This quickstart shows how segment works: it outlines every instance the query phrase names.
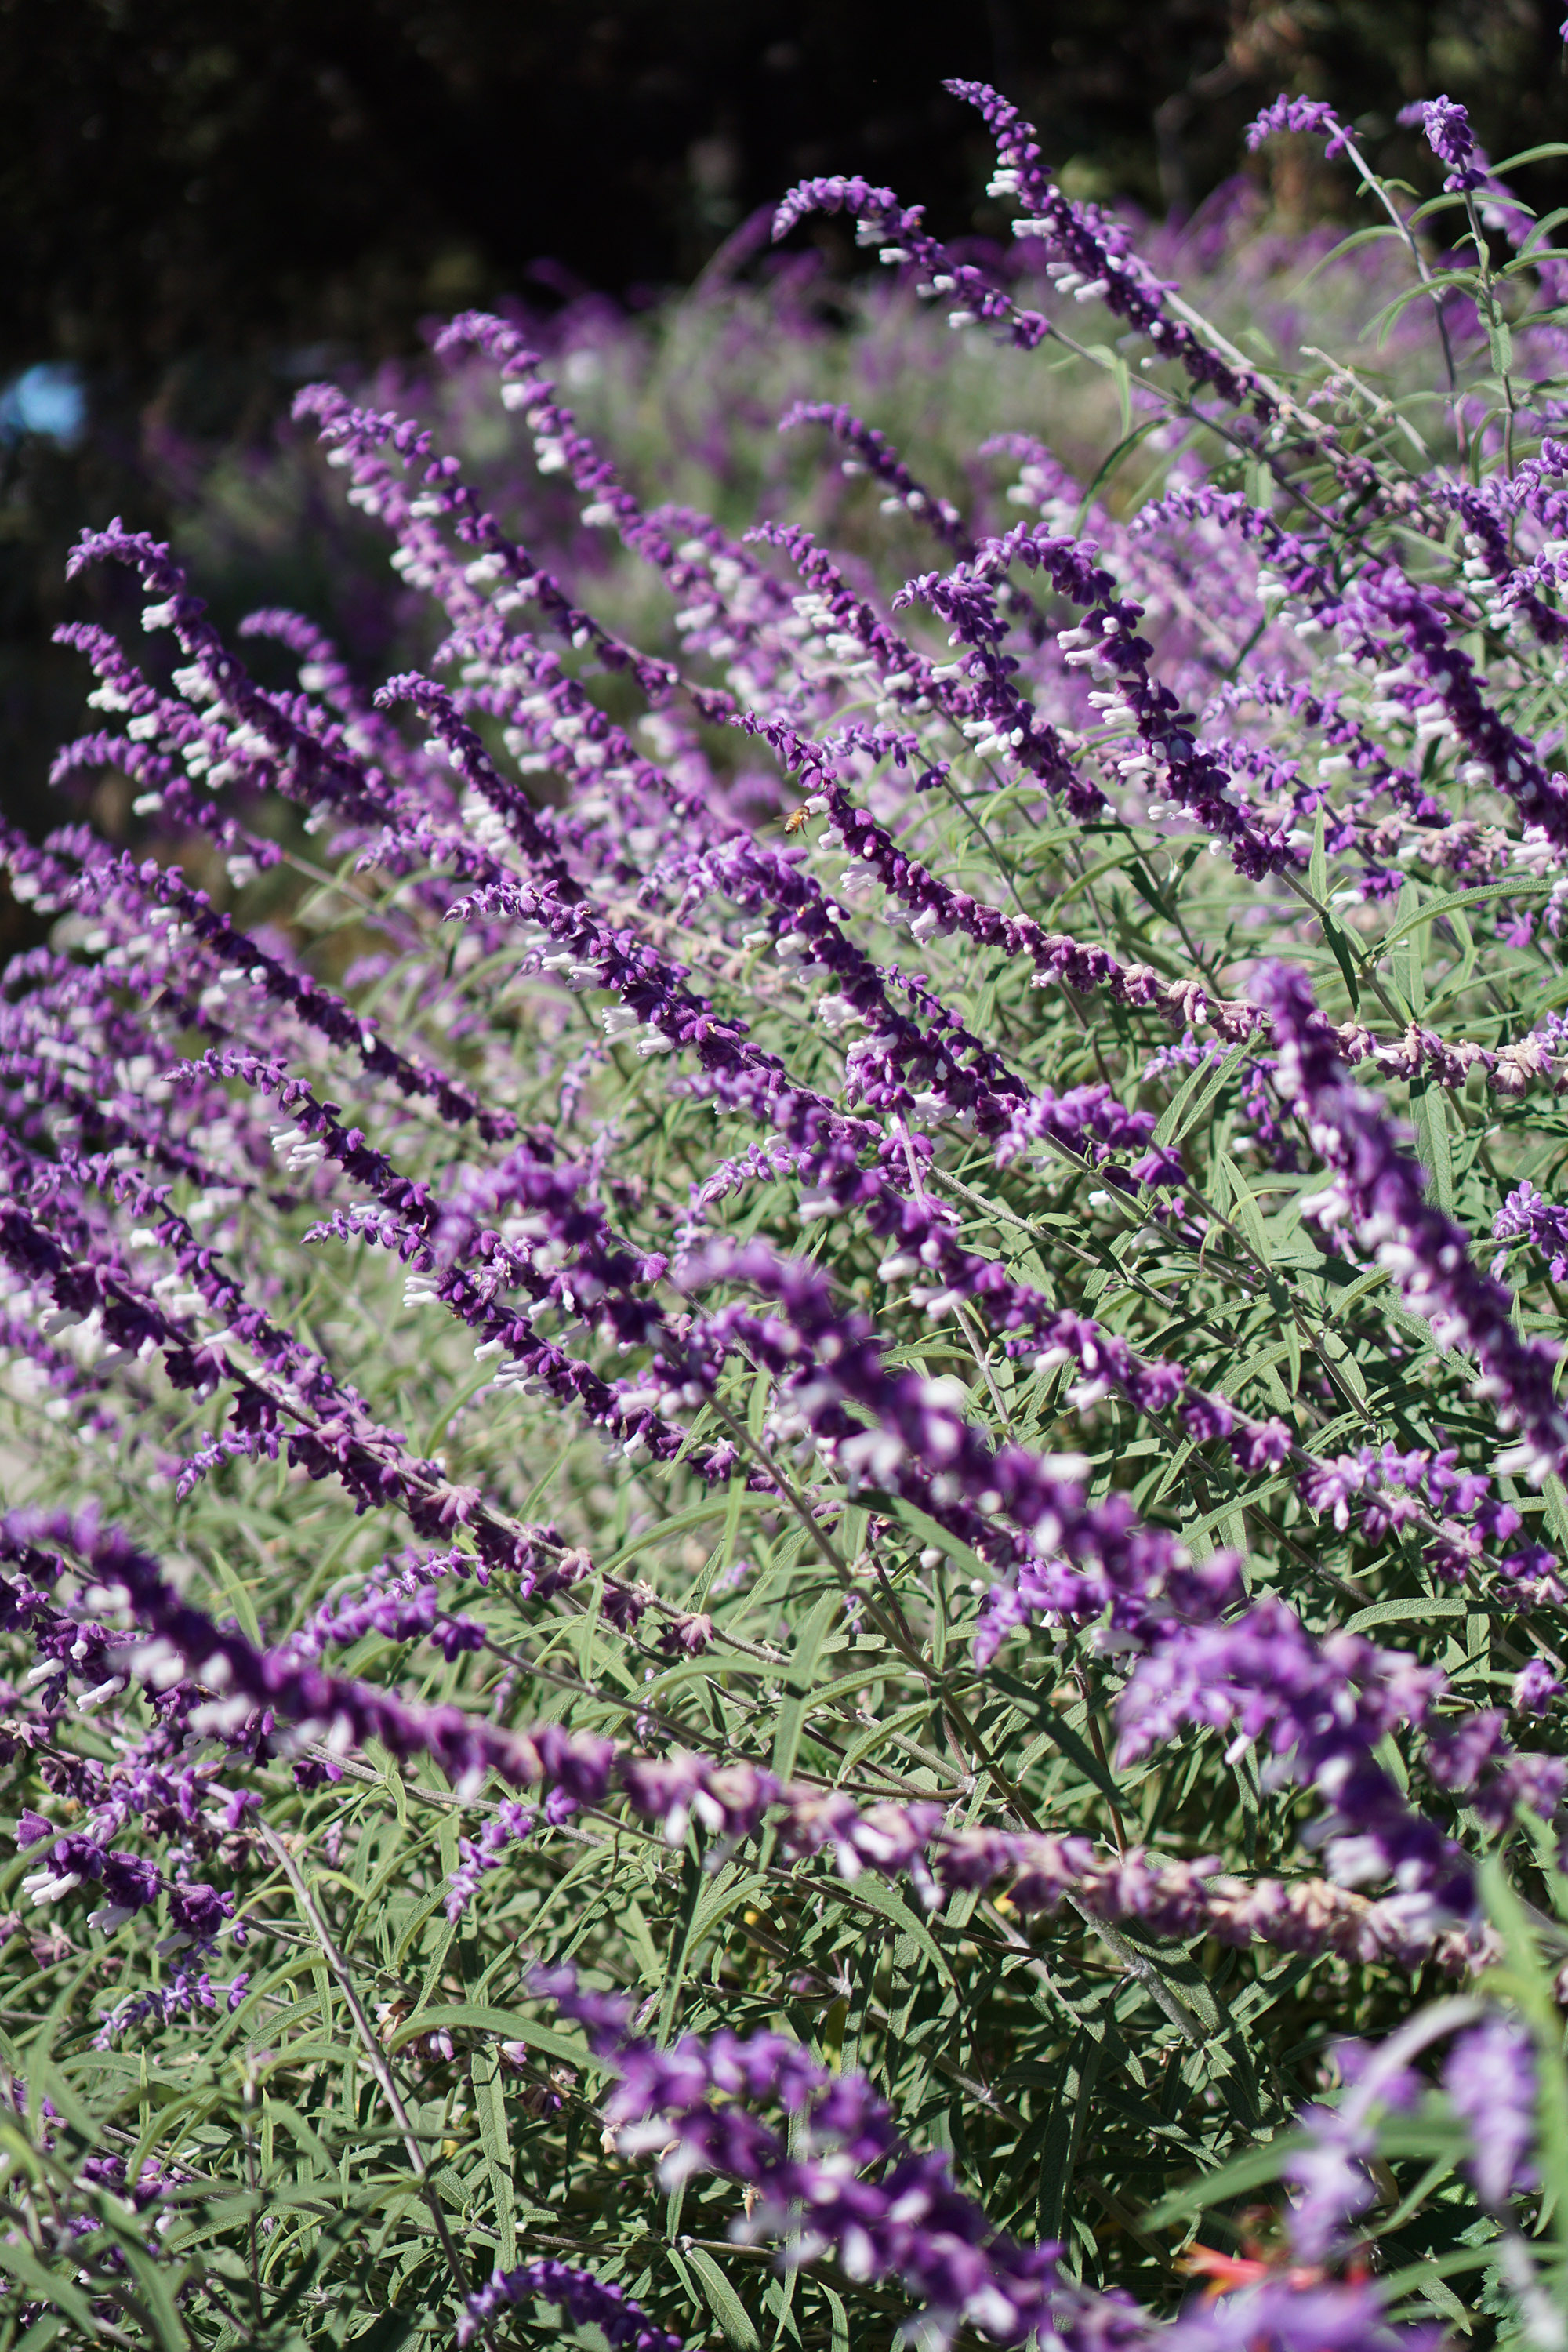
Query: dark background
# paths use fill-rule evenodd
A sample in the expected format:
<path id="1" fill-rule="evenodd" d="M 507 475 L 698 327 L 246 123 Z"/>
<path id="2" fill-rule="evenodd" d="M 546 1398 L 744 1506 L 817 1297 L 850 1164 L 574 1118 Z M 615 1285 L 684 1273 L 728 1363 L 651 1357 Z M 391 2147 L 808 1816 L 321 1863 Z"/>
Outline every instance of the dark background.
<path id="1" fill-rule="evenodd" d="M 0 806 L 37 824 L 48 744 L 78 723 L 80 665 L 50 650 L 47 632 L 64 613 L 112 612 L 124 583 L 63 591 L 63 553 L 79 523 L 111 514 L 166 530 L 194 476 L 166 453 L 266 437 L 300 377 L 419 347 L 423 320 L 510 293 L 546 305 L 582 285 L 640 304 L 694 275 L 732 229 L 805 173 L 861 170 L 926 203 L 939 232 L 986 229 L 988 150 L 973 114 L 941 92 L 947 74 L 994 79 L 1027 109 L 1073 189 L 1184 212 L 1242 163 L 1239 132 L 1253 110 L 1281 88 L 1326 97 L 1373 133 L 1387 132 L 1401 103 L 1441 89 L 1467 102 L 1494 157 L 1568 130 L 1556 0 L 0 0 L 0 79 L 7 121 L 0 205 Z M 42 362 L 69 367 L 86 404 L 74 442 L 33 429 L 3 388 Z M 1249 164 L 1296 211 L 1349 201 L 1348 186 L 1285 145 Z M 1431 160 L 1405 132 L 1379 146 L 1380 162 L 1432 185 Z M 837 265 L 855 266 L 839 230 L 817 227 Z"/>

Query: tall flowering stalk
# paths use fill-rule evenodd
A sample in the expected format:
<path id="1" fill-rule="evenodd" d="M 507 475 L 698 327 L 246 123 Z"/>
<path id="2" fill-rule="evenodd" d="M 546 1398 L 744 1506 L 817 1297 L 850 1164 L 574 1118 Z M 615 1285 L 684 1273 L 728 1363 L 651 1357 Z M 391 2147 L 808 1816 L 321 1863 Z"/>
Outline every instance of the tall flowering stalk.
<path id="1" fill-rule="evenodd" d="M 958 83 L 994 139 L 1010 249 L 944 247 L 893 190 L 820 177 L 784 199 L 777 230 L 835 215 L 885 267 L 837 345 L 787 257 L 766 293 L 710 289 L 645 331 L 578 307 L 553 322 L 465 311 L 437 336 L 427 382 L 306 387 L 286 466 L 358 517 L 353 565 L 388 561 L 400 650 L 363 673 L 317 619 L 268 604 L 226 635 L 172 548 L 100 517 L 71 562 L 118 565 L 142 597 L 141 641 L 71 620 L 92 719 L 56 761 L 61 824 L 0 854 L 26 936 L 0 986 L 0 1617 L 5 2323 L 116 2342 L 495 2345 L 585 2328 L 639 2352 L 731 2344 L 1426 2352 L 1439 2319 L 1563 2344 L 1568 2147 L 1561 2024 L 1568 1428 L 1557 1392 L 1568 1213 L 1562 952 L 1568 447 L 1555 381 L 1555 263 L 1446 99 L 1421 116 L 1456 251 L 1370 179 L 1389 237 L 1287 298 L 1276 243 L 1222 217 L 1147 238 L 1065 191 L 1008 101 Z M 1391 320 L 1380 373 L 1320 357 L 1366 269 Z M 645 399 L 638 375 L 695 336 L 726 392 Z M 1299 97 L 1258 123 L 1366 165 L 1350 130 Z M 1452 381 L 1432 398 L 1433 309 Z"/>

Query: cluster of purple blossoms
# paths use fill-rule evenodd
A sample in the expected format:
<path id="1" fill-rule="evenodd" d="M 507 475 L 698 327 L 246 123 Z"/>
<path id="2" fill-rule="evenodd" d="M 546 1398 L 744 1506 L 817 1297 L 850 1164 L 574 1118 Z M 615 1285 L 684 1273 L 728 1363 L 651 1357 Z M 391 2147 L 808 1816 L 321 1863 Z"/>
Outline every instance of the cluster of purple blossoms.
<path id="1" fill-rule="evenodd" d="M 588 2027 L 590 2046 L 613 2060 L 618 2080 L 604 2113 L 624 2153 L 658 2149 L 660 2180 L 670 2189 L 697 2173 L 718 2171 L 753 2192 L 737 2237 L 789 2231 L 795 2260 L 809 2260 L 832 2247 L 851 2280 L 899 2279 L 920 2301 L 927 2341 L 943 2343 L 966 2321 L 1004 2342 L 1019 2342 L 1053 2315 L 1057 2247 L 1023 2247 L 994 2230 L 981 2208 L 955 2189 L 946 2158 L 903 2147 L 888 2106 L 863 2077 L 830 2073 L 785 2035 L 686 2037 L 665 2050 L 629 2032 L 629 2010 L 612 1997 L 582 1992 L 571 1970 L 536 1976 L 532 1990 Z M 792 2122 L 787 2137 L 752 2115 L 742 2102 L 776 2105 Z"/>
<path id="2" fill-rule="evenodd" d="M 1303 975 L 1274 964 L 1258 975 L 1258 996 L 1268 1013 L 1278 1055 L 1276 1084 L 1307 1124 L 1311 1139 L 1331 1172 L 1330 1185 L 1301 1206 L 1328 1228 L 1350 1219 L 1358 1236 L 1394 1276 L 1409 1306 L 1427 1321 L 1439 1346 L 1464 1349 L 1479 1366 L 1478 1391 L 1494 1404 L 1501 1425 L 1520 1435 L 1499 1466 L 1521 1469 L 1536 1486 L 1568 1460 L 1568 1422 L 1553 1395 L 1552 1370 L 1558 1351 L 1552 1342 L 1521 1339 L 1512 1322 L 1510 1295 L 1471 1265 L 1468 1235 L 1426 1199 L 1420 1166 L 1403 1150 L 1393 1123 L 1369 1095 L 1348 1078 Z"/>
<path id="3" fill-rule="evenodd" d="M 1444 183 L 1445 191 L 1466 193 L 1486 184 L 1488 168 L 1485 156 L 1478 149 L 1466 108 L 1444 95 L 1421 103 L 1415 112 L 1432 152 L 1449 168 Z"/>
<path id="4" fill-rule="evenodd" d="M 1345 150 L 1350 135 L 1328 103 L 1304 97 L 1281 97 L 1275 100 L 1249 125 L 1246 134 L 1247 145 L 1255 151 L 1272 136 L 1285 132 L 1327 136 L 1326 156 L 1331 160 Z"/>
<path id="5" fill-rule="evenodd" d="M 549 2257 L 529 2262 L 505 2273 L 498 2268 L 489 2283 L 468 2298 L 454 2340 L 460 2348 L 475 2342 L 506 2306 L 538 2301 L 554 2305 L 572 2327 L 595 2327 L 615 2352 L 681 2352 L 682 2339 L 653 2324 L 638 2305 L 614 2284 L 601 2281 L 586 2271 Z"/>
<path id="6" fill-rule="evenodd" d="M 1491 1226 L 1494 1238 L 1500 1241 L 1528 1240 L 1547 1260 L 1552 1281 L 1562 1282 L 1568 1275 L 1568 1210 L 1547 1199 L 1526 1178 L 1509 1193 Z M 1500 1279 L 1508 1265 L 1506 1250 L 1492 1261 L 1493 1279 Z"/>
<path id="7" fill-rule="evenodd" d="M 1405 1654 L 1380 1652 L 1356 1635 L 1338 1634 L 1316 1643 L 1281 1603 L 1265 1597 L 1242 1616 L 1217 1625 L 1181 1628 L 1135 1670 L 1121 1703 L 1121 1752 L 1137 1759 L 1187 1723 L 1235 1729 L 1237 1750 L 1264 1741 L 1295 1778 L 1318 1789 L 1333 1809 L 1318 1833 L 1327 1839 L 1331 1873 L 1344 1884 L 1391 1876 L 1413 1919 L 1467 1916 L 1475 1903 L 1470 1866 L 1460 1849 L 1409 1801 L 1374 1752 L 1395 1725 L 1423 1725 L 1442 1679 Z"/>

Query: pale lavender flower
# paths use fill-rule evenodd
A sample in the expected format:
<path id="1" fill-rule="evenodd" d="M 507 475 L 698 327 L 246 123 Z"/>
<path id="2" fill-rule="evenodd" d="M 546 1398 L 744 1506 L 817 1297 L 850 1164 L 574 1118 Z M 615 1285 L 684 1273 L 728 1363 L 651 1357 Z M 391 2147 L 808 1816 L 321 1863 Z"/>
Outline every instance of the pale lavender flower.
<path id="1" fill-rule="evenodd" d="M 1439 2328 L 1395 2326 L 1384 2316 L 1382 2294 L 1375 2281 L 1297 2286 L 1279 2278 L 1191 2305 L 1156 2339 L 1171 2352 L 1428 2352 L 1441 2340 Z"/>
<path id="2" fill-rule="evenodd" d="M 1552 1702 L 1563 1687 L 1563 1682 L 1542 1657 L 1531 1658 L 1514 1679 L 1511 1696 L 1514 1710 L 1529 1714 L 1542 1714 L 1548 1711 Z"/>
<path id="3" fill-rule="evenodd" d="M 1529 2032 L 1518 2021 L 1495 2014 L 1455 2040 L 1443 2072 L 1443 2088 L 1471 2137 L 1469 2168 L 1482 2202 L 1494 2212 L 1505 2209 L 1513 2194 L 1532 2184 L 1536 2175 L 1527 2158 L 1536 2137 L 1537 2085 L 1534 2051 Z"/>

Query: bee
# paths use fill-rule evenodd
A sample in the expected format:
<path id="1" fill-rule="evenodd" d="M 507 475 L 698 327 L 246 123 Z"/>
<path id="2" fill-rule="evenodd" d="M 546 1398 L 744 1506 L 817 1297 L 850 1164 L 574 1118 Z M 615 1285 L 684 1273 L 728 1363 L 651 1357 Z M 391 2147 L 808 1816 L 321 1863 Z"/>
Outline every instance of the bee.
<path id="1" fill-rule="evenodd" d="M 809 811 L 805 804 L 801 804 L 792 810 L 788 814 L 784 822 L 784 832 L 791 836 L 803 829 L 808 820 Z"/>

